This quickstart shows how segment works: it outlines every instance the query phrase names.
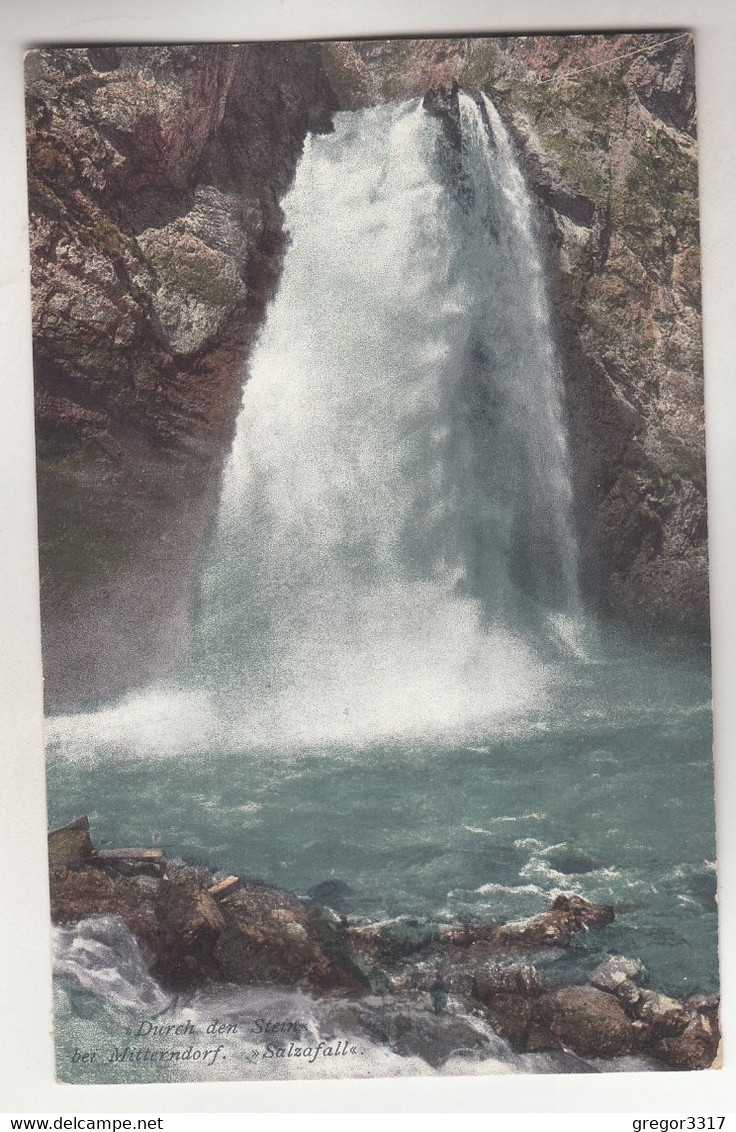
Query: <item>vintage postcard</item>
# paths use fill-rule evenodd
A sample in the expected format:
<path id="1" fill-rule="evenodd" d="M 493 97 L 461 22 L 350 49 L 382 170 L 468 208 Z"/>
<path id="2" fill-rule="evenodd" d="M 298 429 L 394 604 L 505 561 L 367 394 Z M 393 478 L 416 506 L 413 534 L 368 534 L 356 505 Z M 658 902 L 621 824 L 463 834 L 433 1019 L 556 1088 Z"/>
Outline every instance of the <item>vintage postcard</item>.
<path id="1" fill-rule="evenodd" d="M 676 28 L 662 32 L 326 42 L 36 48 L 26 58 L 39 515 L 58 1078 L 82 1083 L 408 1075 L 703 1070 L 719 1064 L 718 976 L 693 36 Z"/>

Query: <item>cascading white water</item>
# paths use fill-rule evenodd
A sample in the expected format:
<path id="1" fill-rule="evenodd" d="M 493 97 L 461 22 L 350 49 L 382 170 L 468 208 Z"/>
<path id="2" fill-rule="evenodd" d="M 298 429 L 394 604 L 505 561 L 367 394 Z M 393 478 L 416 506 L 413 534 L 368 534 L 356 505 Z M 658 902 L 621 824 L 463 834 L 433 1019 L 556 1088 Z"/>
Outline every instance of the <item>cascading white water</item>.
<path id="1" fill-rule="evenodd" d="M 477 302 L 481 307 L 485 341 L 492 345 L 490 365 L 480 383 L 503 388 L 504 414 L 499 427 L 518 433 L 513 487 L 517 545 L 514 550 L 521 555 L 525 589 L 542 602 L 551 614 L 580 618 L 577 570 L 577 547 L 571 515 L 572 493 L 562 403 L 561 367 L 552 329 L 552 312 L 532 204 L 507 131 L 493 103 L 484 93 L 480 97 L 486 115 L 472 98 L 461 92 L 459 98 L 463 136 L 463 149 L 473 202 L 469 210 L 477 276 L 481 282 Z"/>
<path id="2" fill-rule="evenodd" d="M 309 138 L 284 210 L 291 239 L 280 286 L 252 360 L 232 453 L 225 475 L 217 531 L 202 584 L 198 665 L 245 741 L 322 742 L 451 729 L 522 711 L 540 700 L 546 676 L 538 651 L 554 624 L 577 617 L 575 552 L 559 376 L 542 264 L 536 246 L 531 206 L 507 136 L 493 105 L 484 99 L 487 124 L 477 103 L 460 94 L 462 152 L 454 152 L 441 121 L 413 102 L 336 115 L 334 133 Z"/>

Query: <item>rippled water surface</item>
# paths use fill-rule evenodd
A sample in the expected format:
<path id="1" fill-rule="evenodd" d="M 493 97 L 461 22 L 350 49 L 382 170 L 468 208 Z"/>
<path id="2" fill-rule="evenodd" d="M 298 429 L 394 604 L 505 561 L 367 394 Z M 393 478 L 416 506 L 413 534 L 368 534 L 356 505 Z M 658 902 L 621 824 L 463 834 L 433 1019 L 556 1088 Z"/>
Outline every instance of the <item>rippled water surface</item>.
<path id="1" fill-rule="evenodd" d="M 550 892 L 564 888 L 616 906 L 616 923 L 602 932 L 588 933 L 566 961 L 590 967 L 601 951 L 619 950 L 645 959 L 654 985 L 678 994 L 717 987 L 715 880 L 710 722 L 707 675 L 691 663 L 620 656 L 619 661 L 579 668 L 554 710 L 509 728 L 457 742 L 413 742 L 379 747 L 310 749 L 208 749 L 178 758 L 175 750 L 156 760 L 119 745 L 114 733 L 95 749 L 83 732 L 72 742 L 62 723 L 50 743 L 49 791 L 51 820 L 60 822 L 79 812 L 89 813 L 96 845 L 162 845 L 169 855 L 258 878 L 304 894 L 326 881 L 338 881 L 330 895 L 349 916 L 375 918 L 408 914 L 439 918 L 509 919 L 543 908 Z"/>

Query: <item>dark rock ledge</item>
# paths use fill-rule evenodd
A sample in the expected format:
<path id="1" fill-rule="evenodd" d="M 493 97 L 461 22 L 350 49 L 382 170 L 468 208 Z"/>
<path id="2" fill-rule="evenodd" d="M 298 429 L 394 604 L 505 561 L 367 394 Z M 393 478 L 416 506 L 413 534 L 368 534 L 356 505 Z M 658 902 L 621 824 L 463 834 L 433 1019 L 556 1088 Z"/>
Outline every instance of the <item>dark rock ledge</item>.
<path id="1" fill-rule="evenodd" d="M 719 1050 L 718 997 L 699 995 L 680 1001 L 639 985 L 647 975 L 639 960 L 611 954 L 584 985 L 547 986 L 529 958 L 548 948 L 567 948 L 576 932 L 611 924 L 614 910 L 567 893 L 556 896 L 545 911 L 526 920 L 502 924 L 442 924 L 405 918 L 383 923 L 353 923 L 324 904 L 261 883 L 225 875 L 166 858 L 161 849 L 126 848 L 95 851 L 86 817 L 80 817 L 49 834 L 51 912 L 54 923 L 69 923 L 100 914 L 119 914 L 137 939 L 154 977 L 165 987 L 181 990 L 212 982 L 293 987 L 313 995 L 352 998 L 382 995 L 408 1008 L 423 1003 L 438 1016 L 452 994 L 470 1011 L 485 1017 L 496 1032 L 520 1052 L 556 1051 L 594 1059 L 640 1054 L 675 1070 L 713 1068 Z"/>

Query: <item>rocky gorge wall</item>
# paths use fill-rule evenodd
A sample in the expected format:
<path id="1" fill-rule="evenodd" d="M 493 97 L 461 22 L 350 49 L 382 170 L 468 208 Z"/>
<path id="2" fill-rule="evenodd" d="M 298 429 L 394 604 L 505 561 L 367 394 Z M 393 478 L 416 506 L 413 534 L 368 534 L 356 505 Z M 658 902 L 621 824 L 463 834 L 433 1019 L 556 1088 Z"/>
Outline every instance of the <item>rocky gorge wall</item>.
<path id="1" fill-rule="evenodd" d="M 31 52 L 26 60 L 42 594 L 47 702 L 51 708 L 114 692 L 167 669 L 184 655 L 193 578 L 235 424 L 246 357 L 278 278 L 285 243 L 279 202 L 292 178 L 307 131 L 329 129 L 333 111 L 461 87 L 490 94 L 512 131 L 548 237 L 560 336 L 568 363 L 566 387 L 586 590 L 602 611 L 707 630 L 707 569 L 692 41 L 675 32 L 641 36 L 538 37 L 230 46 L 51 49 Z"/>
<path id="2" fill-rule="evenodd" d="M 223 46 L 53 49 L 30 52 L 26 67 L 37 431 L 42 614 L 47 703 L 52 707 L 122 690 L 174 665 L 186 650 L 189 607 L 198 551 L 217 501 L 220 473 L 233 436 L 247 354 L 279 275 L 284 243 L 279 202 L 291 181 L 307 131 L 329 129 L 335 99 L 322 73 L 316 45 Z"/>

